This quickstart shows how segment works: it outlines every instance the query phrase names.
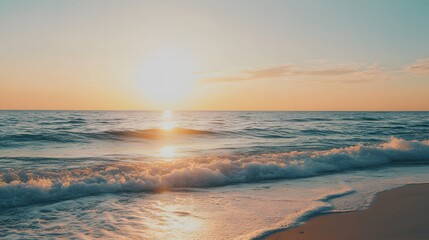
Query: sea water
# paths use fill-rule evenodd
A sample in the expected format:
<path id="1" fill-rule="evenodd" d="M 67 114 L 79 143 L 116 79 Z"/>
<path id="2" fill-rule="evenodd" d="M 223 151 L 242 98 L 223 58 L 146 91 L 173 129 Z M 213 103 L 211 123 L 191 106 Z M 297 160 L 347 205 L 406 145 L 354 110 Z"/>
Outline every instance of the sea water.
<path id="1" fill-rule="evenodd" d="M 135 111 L 0 111 L 0 238 L 139 239 L 239 239 L 260 238 L 271 232 L 297 225 L 318 214 L 337 211 L 347 211 L 367 208 L 377 192 L 410 183 L 429 182 L 429 112 L 253 112 Z"/>

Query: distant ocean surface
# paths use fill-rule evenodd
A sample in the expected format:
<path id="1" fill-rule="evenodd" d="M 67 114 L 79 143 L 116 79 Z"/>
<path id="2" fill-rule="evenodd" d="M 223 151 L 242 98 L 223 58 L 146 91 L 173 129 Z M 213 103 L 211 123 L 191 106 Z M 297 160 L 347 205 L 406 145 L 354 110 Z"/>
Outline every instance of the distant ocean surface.
<path id="1" fill-rule="evenodd" d="M 260 238 L 270 232 L 300 224 L 311 216 L 330 211 L 344 211 L 367 208 L 377 192 L 409 183 L 429 182 L 429 112 L 205 112 L 183 111 L 176 112 L 138 111 L 0 111 L 0 238 L 20 239 L 57 238 L 94 239 L 239 239 Z"/>

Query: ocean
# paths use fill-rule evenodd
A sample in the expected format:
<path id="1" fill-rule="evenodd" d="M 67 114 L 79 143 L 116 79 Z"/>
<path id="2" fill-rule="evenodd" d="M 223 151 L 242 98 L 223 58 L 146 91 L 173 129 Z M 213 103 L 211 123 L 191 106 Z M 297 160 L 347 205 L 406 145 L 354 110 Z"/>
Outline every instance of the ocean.
<path id="1" fill-rule="evenodd" d="M 318 214 L 355 210 L 367 208 L 378 192 L 411 183 L 429 182 L 429 112 L 274 112 L 124 111 L 0 111 L 0 238 L 17 239 L 59 238 L 78 239 L 238 239 L 262 238 L 271 232 L 295 226 Z"/>

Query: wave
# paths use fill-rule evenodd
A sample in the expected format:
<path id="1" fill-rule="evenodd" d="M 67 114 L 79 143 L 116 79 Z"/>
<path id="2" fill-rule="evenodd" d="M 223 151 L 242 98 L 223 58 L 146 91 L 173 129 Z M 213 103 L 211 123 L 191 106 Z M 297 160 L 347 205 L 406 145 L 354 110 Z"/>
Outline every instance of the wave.
<path id="1" fill-rule="evenodd" d="M 68 120 L 61 119 L 57 119 L 49 121 L 41 122 L 37 124 L 44 125 L 61 125 L 65 124 L 76 125 L 76 124 L 78 125 L 87 123 L 86 119 L 82 118 L 76 118 Z"/>
<path id="2" fill-rule="evenodd" d="M 322 122 L 336 120 L 335 118 L 329 118 L 311 117 L 308 117 L 304 118 L 299 118 L 285 119 L 286 121 L 291 122 Z M 382 118 L 371 117 L 363 116 L 358 116 L 353 118 L 349 117 L 342 117 L 338 118 L 338 120 L 349 121 L 380 121 L 384 119 Z"/>
<path id="3" fill-rule="evenodd" d="M 7 135 L 0 137 L 0 144 L 5 147 L 10 146 L 19 145 L 20 143 L 31 142 L 36 142 L 34 143 L 43 142 L 66 143 L 72 143 L 82 141 L 82 136 L 79 136 L 79 134 L 68 132 L 63 132 L 61 133 L 52 133 L 47 132 L 41 133 L 23 133 Z"/>
<path id="4" fill-rule="evenodd" d="M 292 122 L 315 122 L 326 121 L 330 121 L 333 119 L 325 118 L 309 117 L 305 118 L 297 118 L 285 119 L 285 121 Z"/>
<path id="5" fill-rule="evenodd" d="M 339 134 L 340 132 L 332 130 L 313 129 L 305 129 L 300 131 L 303 135 L 311 135 L 309 136 L 317 135 L 321 136 L 328 135 Z"/>
<path id="6" fill-rule="evenodd" d="M 72 143 L 88 141 L 92 139 L 101 140 L 124 140 L 124 138 L 130 138 L 153 139 L 167 137 L 189 136 L 215 134 L 215 132 L 209 131 L 191 129 L 181 128 L 175 128 L 170 130 L 166 130 L 157 128 L 152 129 L 136 130 L 129 130 L 109 131 L 88 133 L 80 132 L 63 131 L 59 132 L 24 133 L 13 134 L 0 136 L 0 142 L 3 147 L 18 145 L 21 143 L 32 142 L 37 143 L 41 142 L 62 143 Z M 70 128 L 60 128 L 66 130 Z"/>
<path id="7" fill-rule="evenodd" d="M 202 135 L 215 134 L 215 132 L 210 131 L 190 129 L 184 128 L 175 128 L 168 130 L 166 130 L 158 128 L 152 128 L 154 129 L 137 130 L 133 130 L 111 131 L 107 131 L 103 133 L 112 137 L 128 137 L 148 139 L 152 139 L 156 138 L 180 136 L 191 135 Z"/>
<path id="8" fill-rule="evenodd" d="M 223 186 L 231 184 L 247 183 L 278 179 L 286 179 L 308 177 L 351 170 L 400 164 L 429 164 L 429 141 L 408 141 L 391 137 L 389 141 L 381 144 L 369 146 L 359 145 L 343 148 L 337 148 L 325 151 L 297 151 L 282 153 L 247 155 L 209 156 L 189 158 L 168 162 L 163 161 L 159 162 L 142 163 L 118 161 L 93 164 L 91 166 L 71 169 L 62 169 L 58 168 L 34 170 L 10 170 L 0 174 L 0 208 L 4 208 L 51 201 L 58 201 L 66 199 L 104 193 L 152 191 L 156 192 L 169 189 L 180 188 L 202 188 Z"/>
<path id="9" fill-rule="evenodd" d="M 359 116 L 361 117 L 353 117 L 355 118 L 348 117 L 344 117 L 339 119 L 339 120 L 350 121 L 380 121 L 384 120 L 383 118 L 369 117 L 363 116 Z"/>
<path id="10" fill-rule="evenodd" d="M 262 128 L 252 127 L 251 127 L 243 129 L 245 131 L 241 133 L 237 132 L 229 132 L 227 133 L 234 134 L 240 134 L 244 136 L 251 136 L 261 138 L 294 138 L 294 136 L 290 133 L 290 129 L 284 128 L 277 128 L 274 130 L 269 130 Z"/>

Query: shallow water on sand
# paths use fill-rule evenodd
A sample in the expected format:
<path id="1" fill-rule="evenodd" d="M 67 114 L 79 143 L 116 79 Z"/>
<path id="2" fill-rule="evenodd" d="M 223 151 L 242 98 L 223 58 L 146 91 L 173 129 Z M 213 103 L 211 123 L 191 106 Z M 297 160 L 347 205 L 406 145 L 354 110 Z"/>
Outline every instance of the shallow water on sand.
<path id="1" fill-rule="evenodd" d="M 15 238 L 63 237 L 74 238 L 117 238 L 180 239 L 199 238 L 214 239 L 247 238 L 261 236 L 268 231 L 298 224 L 313 215 L 328 211 L 344 211 L 367 207 L 376 192 L 408 183 L 429 182 L 429 112 L 176 112 L 172 113 L 137 111 L 133 112 L 59 111 L 0 111 L 0 237 Z"/>

